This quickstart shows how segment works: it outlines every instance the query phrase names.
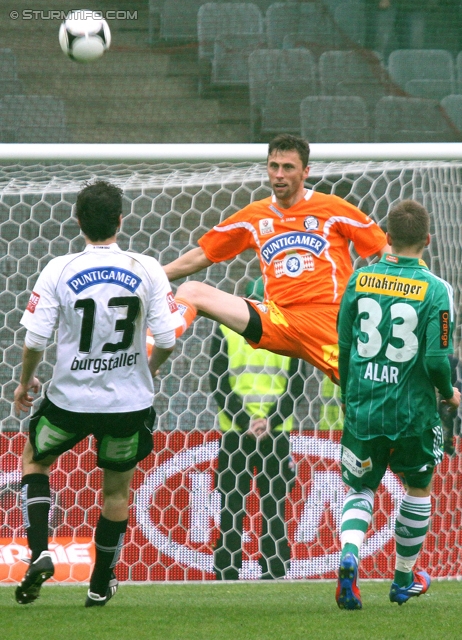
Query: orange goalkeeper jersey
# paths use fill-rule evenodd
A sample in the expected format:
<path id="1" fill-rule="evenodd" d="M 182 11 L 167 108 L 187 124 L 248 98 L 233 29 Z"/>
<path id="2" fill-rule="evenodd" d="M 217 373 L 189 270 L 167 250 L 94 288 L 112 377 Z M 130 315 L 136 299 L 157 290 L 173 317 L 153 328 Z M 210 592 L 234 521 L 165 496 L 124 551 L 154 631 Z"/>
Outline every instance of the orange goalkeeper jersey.
<path id="1" fill-rule="evenodd" d="M 307 190 L 304 199 L 286 210 L 278 207 L 274 196 L 252 203 L 234 214 L 209 231 L 198 241 L 209 261 L 218 262 L 230 259 L 248 249 L 253 249 L 259 255 L 261 270 L 264 278 L 266 297 L 282 307 L 305 304 L 309 302 L 338 304 L 353 270 L 349 250 L 349 241 L 352 241 L 358 254 L 364 258 L 380 251 L 386 244 L 385 235 L 375 222 L 353 205 L 336 196 Z"/>

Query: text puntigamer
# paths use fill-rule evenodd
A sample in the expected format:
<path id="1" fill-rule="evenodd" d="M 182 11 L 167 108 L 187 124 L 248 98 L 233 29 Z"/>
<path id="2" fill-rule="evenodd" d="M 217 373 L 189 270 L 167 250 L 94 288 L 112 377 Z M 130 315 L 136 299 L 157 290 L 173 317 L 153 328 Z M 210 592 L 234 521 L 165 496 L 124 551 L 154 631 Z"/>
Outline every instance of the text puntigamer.
<path id="1" fill-rule="evenodd" d="M 139 277 L 132 273 L 123 269 L 112 267 L 109 268 L 93 269 L 78 273 L 67 282 L 68 286 L 77 294 L 87 288 L 96 284 L 109 283 L 118 284 L 134 293 L 141 281 Z"/>
<path id="2" fill-rule="evenodd" d="M 294 232 L 290 232 L 274 237 L 262 246 L 261 250 L 261 254 L 267 264 L 269 264 L 274 256 L 287 249 L 301 249 L 310 251 L 319 257 L 324 250 L 328 243 L 326 239 L 318 235 L 314 234 Z"/>

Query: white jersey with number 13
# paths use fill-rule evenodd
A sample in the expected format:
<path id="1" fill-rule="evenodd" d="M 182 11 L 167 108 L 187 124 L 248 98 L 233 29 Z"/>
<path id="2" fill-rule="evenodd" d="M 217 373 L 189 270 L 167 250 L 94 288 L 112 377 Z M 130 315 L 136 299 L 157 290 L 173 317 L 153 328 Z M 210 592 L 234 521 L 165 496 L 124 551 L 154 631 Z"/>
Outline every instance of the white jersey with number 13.
<path id="1" fill-rule="evenodd" d="M 59 407 L 71 411 L 89 413 L 104 413 L 136 411 L 152 405 L 154 389 L 146 352 L 146 327 L 150 329 L 154 337 L 175 329 L 173 314 L 178 313 L 167 277 L 158 262 L 153 257 L 122 251 L 116 243 L 109 245 L 88 245 L 83 252 L 55 258 L 48 263 L 38 279 L 21 322 L 27 329 L 43 337 L 50 338 L 57 326 L 57 359 L 52 380 L 47 391 L 48 398 Z"/>

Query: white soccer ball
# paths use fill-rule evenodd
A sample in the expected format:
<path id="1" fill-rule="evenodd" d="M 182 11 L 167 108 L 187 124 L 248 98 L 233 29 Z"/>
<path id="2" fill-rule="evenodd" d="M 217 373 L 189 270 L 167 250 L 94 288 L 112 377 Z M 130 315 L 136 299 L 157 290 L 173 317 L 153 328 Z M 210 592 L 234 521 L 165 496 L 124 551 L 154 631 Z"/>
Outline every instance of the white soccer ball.
<path id="1" fill-rule="evenodd" d="M 111 42 L 111 34 L 108 24 L 104 18 L 96 12 L 88 10 L 75 10 L 70 13 L 60 27 L 59 36 L 59 40 L 61 48 L 66 55 L 74 61 L 86 63 L 100 58 L 109 47 Z"/>

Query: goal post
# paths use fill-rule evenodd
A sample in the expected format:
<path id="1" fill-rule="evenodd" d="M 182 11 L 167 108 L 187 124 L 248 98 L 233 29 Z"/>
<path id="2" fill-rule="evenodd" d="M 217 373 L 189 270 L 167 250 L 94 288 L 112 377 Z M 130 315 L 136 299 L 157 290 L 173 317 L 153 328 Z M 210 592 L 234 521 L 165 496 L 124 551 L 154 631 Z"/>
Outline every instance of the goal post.
<path id="1" fill-rule="evenodd" d="M 193 163 L 208 162 L 262 162 L 267 153 L 267 145 L 263 143 L 230 143 L 220 144 L 216 143 L 204 144 L 197 143 L 171 144 L 83 144 L 76 143 L 64 144 L 10 144 L 0 143 L 0 163 L 15 161 L 20 162 L 38 161 L 57 162 L 83 161 L 87 163 L 95 161 L 119 162 L 117 161 L 158 163 L 169 162 L 189 162 Z M 462 143 L 311 143 L 310 161 L 392 161 L 409 160 L 452 161 L 462 158 Z"/>
<path id="2" fill-rule="evenodd" d="M 199 237 L 213 225 L 254 200 L 270 195 L 265 166 L 267 145 L 4 145 L 0 145 L 0 394 L 0 478 L 0 584 L 15 581 L 24 570 L 25 538 L 19 504 L 20 454 L 27 432 L 27 419 L 18 420 L 12 409 L 13 392 L 18 380 L 24 331 L 18 323 L 39 273 L 52 257 L 83 249 L 83 240 L 72 214 L 76 196 L 85 181 L 100 177 L 114 182 L 124 191 L 124 214 L 119 246 L 154 256 L 164 265 L 196 245 Z M 141 464 L 135 476 L 129 530 L 119 568 L 119 580 L 214 580 L 213 551 L 219 528 L 219 501 L 213 479 L 221 439 L 209 380 L 211 321 L 200 317 L 180 340 L 172 359 L 155 383 L 157 422 L 154 453 Z M 460 357 L 461 325 L 459 310 L 462 286 L 462 144 L 312 144 L 308 187 L 345 198 L 383 225 L 390 206 L 403 198 L 414 198 L 425 204 L 432 216 L 432 243 L 424 255 L 431 269 L 454 286 L 456 306 L 456 353 Z M 299 365 L 305 392 L 294 400 L 294 428 L 290 439 L 296 478 L 286 500 L 286 521 L 291 553 L 289 578 L 334 578 L 339 556 L 339 527 L 344 490 L 339 471 L 341 420 L 338 393 L 314 367 Z M 50 476 L 54 502 L 49 521 L 58 581 L 86 581 L 93 557 L 92 537 L 101 498 L 93 444 L 90 439 L 60 459 Z M 434 491 L 434 516 L 420 564 L 434 576 L 448 578 L 462 575 L 460 487 L 462 483 L 461 448 L 457 438 L 456 455 L 445 459 L 436 477 Z M 403 489 L 394 474 L 388 473 L 377 495 L 372 529 L 367 538 L 361 570 L 363 577 L 390 579 L 393 524 Z M 259 272 L 256 257 L 248 251 L 231 262 L 217 264 L 193 277 L 238 295 L 244 295 L 246 286 Z M 258 494 L 248 487 L 241 578 L 259 578 L 261 523 Z M 57 348 L 52 341 L 37 372 L 45 387 L 52 373 Z M 355 254 L 351 254 L 356 265 L 363 264 Z"/>

